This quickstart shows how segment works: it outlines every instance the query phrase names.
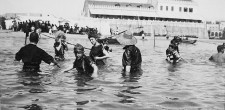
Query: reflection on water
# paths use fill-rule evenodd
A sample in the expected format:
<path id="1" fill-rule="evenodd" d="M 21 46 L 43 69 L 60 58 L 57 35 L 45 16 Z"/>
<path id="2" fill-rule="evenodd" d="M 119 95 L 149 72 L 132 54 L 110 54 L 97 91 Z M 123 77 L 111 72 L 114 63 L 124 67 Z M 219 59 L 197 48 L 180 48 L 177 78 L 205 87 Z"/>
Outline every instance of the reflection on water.
<path id="1" fill-rule="evenodd" d="M 216 45 L 209 43 L 199 42 L 195 45 L 181 44 L 180 47 L 180 52 L 184 61 L 176 65 L 171 65 L 165 61 L 165 52 L 170 40 L 159 38 L 156 39 L 156 46 L 153 48 L 153 41 L 151 38 L 143 40 L 139 39 L 137 45 L 141 51 L 143 56 L 142 71 L 128 75 L 121 73 L 122 69 L 122 60 L 123 46 L 119 45 L 109 45 L 113 50 L 106 66 L 100 68 L 99 73 L 99 77 L 95 79 L 77 74 L 76 70 L 65 73 L 63 71 L 72 66 L 74 60 L 73 47 L 69 45 L 69 50 L 65 56 L 67 59 L 59 64 L 61 68 L 53 67 L 43 63 L 42 62 L 41 69 L 43 73 L 38 75 L 32 75 L 21 72 L 22 64 L 23 63 L 13 62 L 15 54 L 23 45 L 24 39 L 24 33 L 16 32 L 18 33 L 11 32 L 13 33 L 0 33 L 0 42 L 2 46 L 0 48 L 0 93 L 1 110 L 20 110 L 24 109 L 29 110 L 40 110 L 44 109 L 49 110 L 73 110 L 98 109 L 102 110 L 109 109 L 121 109 L 125 110 L 150 109 L 156 110 L 167 109 L 177 110 L 184 109 L 197 109 L 220 110 L 224 110 L 225 98 L 225 77 L 224 64 L 223 66 L 207 61 L 211 54 L 216 52 Z M 71 43 L 79 43 L 89 48 L 92 46 L 86 36 L 72 35 L 68 35 L 68 38 Z M 54 55 L 54 50 L 52 46 L 54 42 L 54 40 L 46 38 L 42 38 L 38 45 L 52 55 Z M 89 54 L 88 49 L 84 53 Z"/>

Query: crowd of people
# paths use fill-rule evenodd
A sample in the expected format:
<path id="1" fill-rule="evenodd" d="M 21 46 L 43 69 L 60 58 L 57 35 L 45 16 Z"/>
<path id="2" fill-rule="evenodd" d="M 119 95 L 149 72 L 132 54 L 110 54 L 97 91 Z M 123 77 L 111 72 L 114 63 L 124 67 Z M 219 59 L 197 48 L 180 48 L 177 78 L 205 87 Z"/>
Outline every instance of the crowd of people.
<path id="1" fill-rule="evenodd" d="M 36 30 L 35 32 L 34 26 L 31 26 L 31 32 L 27 35 L 29 35 L 30 44 L 28 44 L 23 47 L 16 53 L 15 60 L 18 61 L 22 60 L 23 64 L 24 63 L 23 67 L 23 71 L 28 72 L 37 73 L 40 71 L 40 67 L 41 61 L 43 61 L 51 65 L 58 65 L 57 63 L 58 61 L 62 61 L 65 59 L 64 55 L 66 50 L 68 52 L 68 48 L 66 40 L 66 35 L 64 31 L 63 27 L 59 27 L 57 32 L 55 34 L 55 42 L 53 46 L 55 50 L 55 56 L 53 57 L 51 56 L 46 52 L 38 47 L 37 48 L 37 44 L 39 40 L 39 35 Z M 85 49 L 81 44 L 77 43 L 74 48 L 75 61 L 74 62 L 73 67 L 65 71 L 66 72 L 67 72 L 75 68 L 78 72 L 79 73 L 94 77 L 98 77 L 97 76 L 98 67 L 106 65 L 107 61 L 106 63 L 107 58 L 110 58 L 109 50 L 109 46 L 105 45 L 103 41 L 99 40 L 99 34 L 97 30 L 89 28 L 87 34 L 88 34 L 88 38 L 93 46 L 90 50 L 89 56 L 84 54 L 84 49 Z M 141 71 L 141 66 L 142 58 L 140 50 L 134 45 L 137 43 L 137 39 L 130 33 L 124 33 L 124 35 L 120 37 L 121 38 L 117 40 L 122 44 L 126 46 L 122 49 L 126 50 L 124 52 L 122 61 L 123 61 L 124 72 L 131 73 L 129 72 Z"/>
<path id="2" fill-rule="evenodd" d="M 22 60 L 24 64 L 23 67 L 23 71 L 27 72 L 36 73 L 40 72 L 40 65 L 42 61 L 51 65 L 55 65 L 60 66 L 56 63 L 59 61 L 63 61 L 65 59 L 64 55 L 66 50 L 68 51 L 67 41 L 65 32 L 63 27 L 59 27 L 55 35 L 55 42 L 53 46 L 55 50 L 55 57 L 50 56 L 49 54 L 37 46 L 39 39 L 39 35 L 36 31 L 32 31 L 29 35 L 30 44 L 28 44 L 23 47 L 16 53 L 15 60 L 18 61 Z M 93 77 L 97 77 L 98 67 L 106 65 L 106 60 L 111 57 L 107 48 L 110 48 L 106 46 L 103 42 L 99 41 L 99 35 L 97 30 L 93 29 L 89 29 L 88 33 L 88 38 L 92 45 L 93 45 L 90 51 L 89 55 L 85 55 L 84 50 L 85 52 L 85 47 L 78 43 L 74 46 L 74 50 L 75 60 L 72 67 L 64 72 L 72 71 L 72 69 L 76 69 L 78 73 L 89 76 Z M 122 45 L 124 45 L 124 52 L 122 56 L 123 73 L 127 74 L 131 74 L 133 73 L 142 71 L 141 67 L 142 63 L 142 57 L 141 52 L 137 46 L 135 46 L 137 40 L 130 31 L 126 31 L 120 34 L 117 38 L 118 42 Z M 180 55 L 179 49 L 179 45 L 181 42 L 181 37 L 175 36 L 170 42 L 169 46 L 166 50 L 166 60 L 170 63 L 174 65 L 178 63 L 183 60 Z M 208 60 L 214 61 L 220 63 L 225 63 L 225 54 L 224 56 L 225 43 L 217 47 L 218 53 L 212 55 Z M 30 30 L 35 30 L 34 28 Z"/>
<path id="3" fill-rule="evenodd" d="M 72 34 L 87 34 L 88 31 L 93 30 L 97 31 L 97 29 L 95 28 L 91 28 L 87 26 L 85 27 L 79 27 L 79 26 L 75 24 L 74 26 L 70 26 L 69 23 L 65 23 L 64 25 L 59 25 L 59 26 L 55 24 L 51 24 L 49 21 L 45 21 L 37 20 L 36 21 L 32 20 L 28 20 L 20 22 L 17 22 L 15 19 L 12 24 L 12 27 L 11 27 L 13 31 L 24 31 L 22 32 L 27 33 L 31 32 L 31 27 L 34 27 L 36 29 L 41 29 L 42 32 L 46 32 L 51 34 L 57 31 L 60 26 L 64 28 L 61 30 L 65 33 Z M 28 34 L 25 35 L 28 36 Z"/>

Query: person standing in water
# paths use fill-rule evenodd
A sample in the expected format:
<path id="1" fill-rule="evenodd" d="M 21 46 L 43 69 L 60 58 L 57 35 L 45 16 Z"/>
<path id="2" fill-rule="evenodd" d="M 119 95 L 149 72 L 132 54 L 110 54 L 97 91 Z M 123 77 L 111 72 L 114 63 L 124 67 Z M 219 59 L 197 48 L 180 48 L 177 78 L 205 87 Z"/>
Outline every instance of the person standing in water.
<path id="1" fill-rule="evenodd" d="M 68 51 L 68 47 L 66 43 L 66 36 L 64 32 L 61 30 L 63 30 L 63 26 L 62 28 L 60 25 L 59 30 L 60 31 L 56 32 L 56 36 L 54 46 L 53 46 L 55 50 L 55 60 L 59 61 L 63 61 L 65 59 L 64 55 L 66 50 L 67 51 Z"/>
<path id="2" fill-rule="evenodd" d="M 127 72 L 129 73 L 136 72 L 141 70 L 142 58 L 141 52 L 140 52 L 139 48 L 134 45 L 137 43 L 137 39 L 133 36 L 131 32 L 126 32 L 122 34 L 117 38 L 117 39 L 120 44 L 125 45 L 124 50 L 124 52 L 122 58 L 122 62 L 123 70 L 126 74 Z"/>
<path id="3" fill-rule="evenodd" d="M 110 57 L 109 53 L 107 52 L 103 46 L 104 45 L 101 45 L 97 40 L 97 36 L 98 38 L 97 34 L 89 33 L 88 37 L 93 46 L 92 47 L 90 51 L 90 54 L 89 55 L 94 62 L 95 60 L 96 65 L 105 65 L 106 63 L 106 59 Z"/>
<path id="4" fill-rule="evenodd" d="M 97 77 L 98 68 L 95 63 L 95 62 L 91 60 L 91 58 L 86 56 L 84 53 L 84 47 L 80 44 L 76 44 L 74 48 L 74 52 L 76 59 L 73 64 L 73 67 L 71 69 L 64 71 L 67 72 L 75 68 L 77 69 L 75 70 L 77 70 L 79 74 L 85 75 L 93 77 Z"/>
<path id="5" fill-rule="evenodd" d="M 166 60 L 171 63 L 174 64 L 178 63 L 181 59 L 181 58 L 175 44 L 170 44 L 167 50 L 166 51 L 166 56 L 167 56 Z"/>
<path id="6" fill-rule="evenodd" d="M 23 69 L 21 69 L 25 72 L 40 72 L 40 65 L 42 61 L 43 61 L 48 64 L 53 65 L 57 64 L 52 56 L 51 56 L 43 50 L 41 48 L 37 47 L 37 44 L 39 40 L 39 37 L 37 33 L 33 32 L 34 33 L 31 33 L 29 38 L 30 42 L 31 43 L 23 47 L 16 53 L 15 57 L 15 61 L 19 61 L 22 60 L 23 64 L 24 62 Z"/>
<path id="7" fill-rule="evenodd" d="M 220 64 L 225 63 L 225 56 L 224 51 L 225 47 L 222 45 L 218 45 L 217 48 L 218 53 L 212 55 L 209 59 L 211 61 L 217 62 L 218 63 L 222 63 Z"/>

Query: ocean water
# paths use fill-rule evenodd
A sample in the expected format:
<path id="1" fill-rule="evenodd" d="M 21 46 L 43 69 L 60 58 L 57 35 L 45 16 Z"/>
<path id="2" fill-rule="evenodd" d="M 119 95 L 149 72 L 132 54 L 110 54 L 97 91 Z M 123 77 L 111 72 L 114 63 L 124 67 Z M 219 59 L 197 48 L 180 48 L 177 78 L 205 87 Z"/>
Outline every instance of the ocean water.
<path id="1" fill-rule="evenodd" d="M 50 66 L 42 61 L 41 68 L 42 72 L 45 73 L 38 76 L 27 75 L 21 72 L 22 64 L 21 62 L 14 62 L 15 53 L 24 45 L 24 38 L 25 34 L 21 32 L 1 32 L 0 36 L 0 104 L 1 110 L 85 110 L 162 110 L 225 110 L 225 65 L 218 65 L 212 62 L 208 61 L 208 59 L 212 54 L 217 52 L 216 49 L 217 44 L 223 44 L 220 42 L 211 42 L 207 40 L 200 41 L 195 44 L 181 44 L 179 45 L 181 56 L 185 60 L 177 65 L 170 65 L 165 60 L 165 53 L 170 41 L 163 38 L 156 38 L 154 47 L 154 40 L 151 38 L 146 38 L 144 41 L 137 37 L 138 41 L 137 46 L 141 51 L 143 60 L 142 65 L 143 72 L 132 75 L 126 76 L 121 74 L 122 66 L 122 60 L 123 46 L 119 45 L 108 45 L 112 48 L 111 57 L 107 60 L 107 65 L 99 68 L 99 77 L 95 79 L 78 76 L 76 70 L 68 72 L 63 72 L 67 69 L 72 66 L 75 57 L 73 53 L 73 46 L 69 45 L 69 51 L 65 53 L 66 60 L 62 62 L 58 62 L 61 68 Z M 79 43 L 90 49 L 91 45 L 86 35 L 67 35 L 67 41 L 74 44 Z M 54 55 L 53 45 L 54 41 L 53 39 L 42 36 L 38 44 L 38 46 L 47 51 L 50 55 Z M 88 55 L 89 49 L 84 52 Z"/>

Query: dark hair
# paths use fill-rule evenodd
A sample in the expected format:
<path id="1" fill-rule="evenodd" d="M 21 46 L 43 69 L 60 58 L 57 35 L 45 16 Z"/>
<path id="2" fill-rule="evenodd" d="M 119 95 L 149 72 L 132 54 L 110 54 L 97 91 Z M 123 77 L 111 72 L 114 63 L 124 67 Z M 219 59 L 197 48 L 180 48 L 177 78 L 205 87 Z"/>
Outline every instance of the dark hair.
<path id="1" fill-rule="evenodd" d="M 62 25 L 61 24 L 58 28 L 58 30 L 64 31 L 62 30 L 64 30 Z"/>
<path id="2" fill-rule="evenodd" d="M 39 36 L 36 32 L 32 32 L 30 35 L 30 39 L 29 37 L 30 42 L 35 42 L 36 44 L 39 40 Z"/>
<path id="3" fill-rule="evenodd" d="M 80 52 L 84 52 L 84 48 L 81 44 L 77 43 L 74 48 L 74 53 Z"/>
<path id="4" fill-rule="evenodd" d="M 222 45 L 218 45 L 217 47 L 217 51 L 220 52 L 224 49 L 224 46 Z"/>
<path id="5" fill-rule="evenodd" d="M 87 31 L 88 37 L 89 39 L 93 37 L 94 38 L 96 39 L 99 38 L 98 33 L 98 31 L 93 28 L 88 28 L 88 33 Z"/>
<path id="6" fill-rule="evenodd" d="M 98 35 L 97 34 L 89 33 L 88 36 L 89 39 L 92 38 L 98 39 Z"/>

